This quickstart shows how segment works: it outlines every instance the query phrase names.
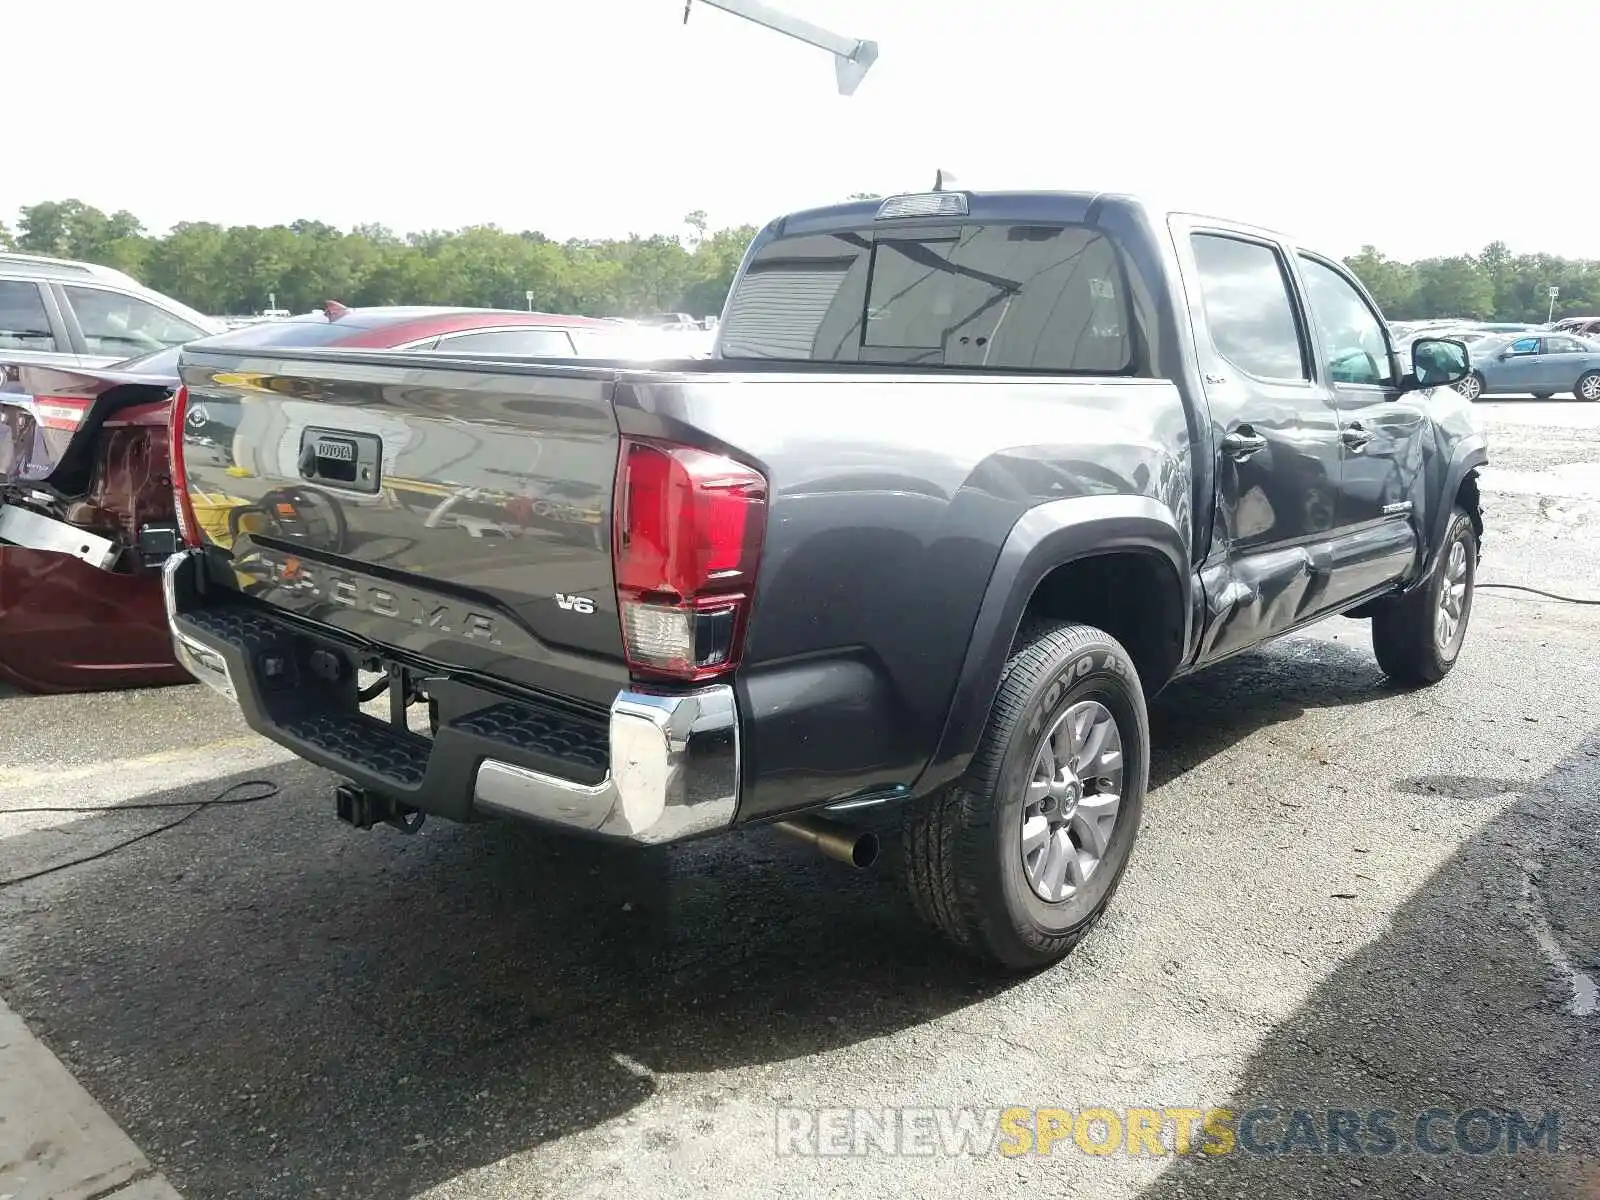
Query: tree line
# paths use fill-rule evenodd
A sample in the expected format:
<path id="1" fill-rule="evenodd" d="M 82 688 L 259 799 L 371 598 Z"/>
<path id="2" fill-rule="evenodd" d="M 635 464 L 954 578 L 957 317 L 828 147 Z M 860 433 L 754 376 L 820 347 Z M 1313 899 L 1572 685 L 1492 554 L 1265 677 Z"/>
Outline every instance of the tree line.
<path id="1" fill-rule="evenodd" d="M 23 206 L 14 232 L 0 222 L 0 247 L 99 263 L 120 269 L 204 312 L 238 316 L 263 310 L 274 296 L 279 307 L 302 312 L 333 298 L 349 305 L 432 304 L 524 308 L 530 291 L 536 310 L 593 315 L 630 316 L 678 310 L 697 316 L 718 313 L 754 226 L 710 230 L 704 211 L 690 212 L 677 234 L 555 241 L 534 230 L 511 232 L 492 225 L 400 235 L 382 225 L 362 225 L 346 232 L 312 219 L 265 227 L 182 221 L 164 235 L 151 234 L 131 212 L 107 213 L 75 199 Z M 1388 258 L 1370 244 L 1345 260 L 1392 320 L 1442 316 L 1503 321 L 1543 321 L 1550 309 L 1549 287 L 1558 287 L 1555 316 L 1600 314 L 1600 262 L 1542 254 L 1514 255 L 1498 240 L 1479 253 L 1406 262 Z"/>
<path id="2" fill-rule="evenodd" d="M 536 231 L 510 232 L 492 225 L 400 235 L 380 225 L 360 225 L 347 233 L 313 219 L 265 227 L 182 221 L 164 235 L 151 235 L 129 211 L 107 214 L 76 199 L 23 206 L 14 232 L 0 224 L 0 247 L 106 265 L 128 273 L 146 285 L 211 315 L 242 315 L 260 312 L 274 298 L 278 307 L 301 313 L 332 299 L 348 305 L 438 304 L 520 309 L 530 306 L 539 311 L 620 316 L 682 311 L 698 317 L 718 313 L 754 226 L 710 230 L 704 212 L 688 213 L 681 233 L 556 242 Z"/>

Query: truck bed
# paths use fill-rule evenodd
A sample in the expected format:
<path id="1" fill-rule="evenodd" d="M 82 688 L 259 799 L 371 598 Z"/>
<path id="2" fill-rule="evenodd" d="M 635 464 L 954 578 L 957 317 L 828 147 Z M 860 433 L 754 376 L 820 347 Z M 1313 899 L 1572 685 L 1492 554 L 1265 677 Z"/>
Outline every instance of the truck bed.
<path id="1" fill-rule="evenodd" d="M 617 456 L 622 438 L 669 439 L 749 464 L 769 482 L 766 527 L 743 661 L 732 683 L 740 696 L 747 812 L 780 812 L 810 801 L 820 772 L 838 796 L 914 782 L 936 747 L 968 649 L 967 641 L 1006 538 L 1027 509 L 1050 502 L 1101 496 L 1143 497 L 1164 511 L 1187 513 L 1189 475 L 1180 396 L 1170 381 L 1134 378 L 1083 379 L 892 368 L 698 361 L 641 367 L 322 350 L 231 356 L 211 349 L 186 355 L 183 374 L 189 394 L 184 457 L 190 498 L 212 554 L 253 600 L 372 645 L 400 652 L 427 670 L 485 680 L 599 714 L 637 677 L 624 658 L 611 554 Z M 301 472 L 301 453 L 319 437 L 347 440 L 378 478 L 355 487 L 322 478 L 340 463 Z M 1066 465 L 1036 448 L 1041 429 L 1070 430 L 1073 454 Z M 285 501 L 300 520 L 279 519 Z"/>

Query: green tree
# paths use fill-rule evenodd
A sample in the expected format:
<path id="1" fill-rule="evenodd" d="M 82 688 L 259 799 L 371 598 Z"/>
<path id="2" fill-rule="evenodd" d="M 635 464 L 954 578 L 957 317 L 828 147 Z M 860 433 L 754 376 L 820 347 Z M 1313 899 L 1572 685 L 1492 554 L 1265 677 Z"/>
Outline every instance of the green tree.
<path id="1" fill-rule="evenodd" d="M 684 225 L 692 231 L 691 243 L 688 248 L 692 251 L 707 237 L 709 222 L 706 212 L 701 209 L 696 209 L 687 214 L 684 218 Z"/>
<path id="2" fill-rule="evenodd" d="M 1365 245 L 1358 254 L 1346 259 L 1346 263 L 1367 288 L 1385 316 L 1391 319 L 1403 319 L 1414 315 L 1417 302 L 1417 281 L 1412 268 L 1407 264 L 1386 259 L 1374 246 Z"/>
<path id="3" fill-rule="evenodd" d="M 0 247 L 87 260 L 114 266 L 202 310 L 224 315 L 260 311 L 274 295 L 279 306 L 301 311 L 334 299 L 353 305 L 434 304 L 524 308 L 531 290 L 538 310 L 595 315 L 637 315 L 656 311 L 719 312 L 756 227 L 714 229 L 701 208 L 686 213 L 679 233 L 556 242 L 534 228 L 511 232 L 492 225 L 401 234 L 380 224 L 362 224 L 346 232 L 310 217 L 285 224 L 225 227 L 211 222 L 182 222 L 161 236 L 151 235 L 130 211 L 105 212 L 71 197 L 24 206 L 11 230 L 0 224 Z M 1390 319 L 1447 316 L 1542 322 L 1550 308 L 1548 288 L 1559 287 L 1556 315 L 1600 314 L 1600 263 L 1540 254 L 1513 255 L 1503 242 L 1492 242 L 1477 253 L 1404 263 L 1368 245 L 1346 260 Z M 879 199 L 874 193 L 857 192 L 851 200 Z"/>
<path id="4" fill-rule="evenodd" d="M 1421 260 L 1414 266 L 1417 282 L 1415 305 L 1423 314 L 1474 319 L 1487 319 L 1493 317 L 1496 311 L 1493 283 L 1472 256 L 1462 256 Z"/>

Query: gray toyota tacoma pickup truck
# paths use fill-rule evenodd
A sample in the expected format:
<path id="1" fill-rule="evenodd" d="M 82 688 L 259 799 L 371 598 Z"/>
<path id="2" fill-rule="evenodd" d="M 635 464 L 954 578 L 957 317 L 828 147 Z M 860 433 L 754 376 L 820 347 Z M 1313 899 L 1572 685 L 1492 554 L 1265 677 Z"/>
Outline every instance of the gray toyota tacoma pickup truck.
<path id="1" fill-rule="evenodd" d="M 969 953 L 1013 969 L 1037 968 L 1065 955 L 1104 911 L 1130 858 L 1151 759 L 1145 700 L 1172 680 L 1333 613 L 1370 618 L 1377 661 L 1399 684 L 1433 684 L 1450 671 L 1466 635 L 1482 528 L 1476 472 L 1488 455 L 1455 384 L 1470 368 L 1461 343 L 1419 338 L 1405 371 L 1378 308 L 1342 264 L 1265 230 L 1164 209 L 1119 194 L 935 191 L 793 213 L 755 237 L 730 292 L 713 359 L 636 365 L 339 350 L 230 349 L 226 334 L 186 349 L 172 418 L 173 479 L 187 547 L 165 565 L 166 602 L 178 656 L 194 675 L 237 702 L 252 728 L 339 775 L 337 812 L 356 826 L 504 816 L 644 845 L 770 823 L 858 864 L 870 858 L 885 817 L 900 821 L 903 874 L 920 912 Z M 222 448 L 184 433 L 221 422 L 237 432 Z"/>

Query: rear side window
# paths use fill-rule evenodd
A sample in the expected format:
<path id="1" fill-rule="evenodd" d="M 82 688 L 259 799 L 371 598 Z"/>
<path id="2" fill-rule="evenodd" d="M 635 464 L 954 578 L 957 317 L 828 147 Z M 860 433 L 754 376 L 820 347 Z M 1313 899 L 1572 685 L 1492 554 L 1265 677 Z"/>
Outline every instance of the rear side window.
<path id="1" fill-rule="evenodd" d="M 761 248 L 738 284 L 722 325 L 722 357 L 940 366 L 957 368 L 1068 373 L 1126 374 L 1135 370 L 1135 335 L 1116 246 L 1100 231 L 1072 225 L 969 225 L 852 231 L 777 239 Z"/>
<path id="2" fill-rule="evenodd" d="M 66 285 L 63 289 L 77 319 L 90 355 L 113 355 L 120 359 L 184 343 L 203 336 L 205 332 L 137 297 L 115 291 Z"/>
<path id="3" fill-rule="evenodd" d="M 57 346 L 38 285 L 32 282 L 18 281 L 0 281 L 0 349 L 41 351 L 46 352 L 55 351 Z"/>
<path id="4" fill-rule="evenodd" d="M 1288 275 L 1278 251 L 1264 244 L 1221 235 L 1195 234 L 1192 239 L 1207 326 L 1216 351 L 1240 370 L 1262 379 L 1305 380 L 1309 378 L 1303 342 L 1289 290 Z"/>
<path id="5" fill-rule="evenodd" d="M 522 355 L 540 357 L 571 357 L 574 352 L 572 343 L 564 331 L 557 329 L 526 328 L 521 329 L 478 331 L 440 337 L 435 348 L 442 353 L 460 353 L 473 352 L 491 354 Z"/>

